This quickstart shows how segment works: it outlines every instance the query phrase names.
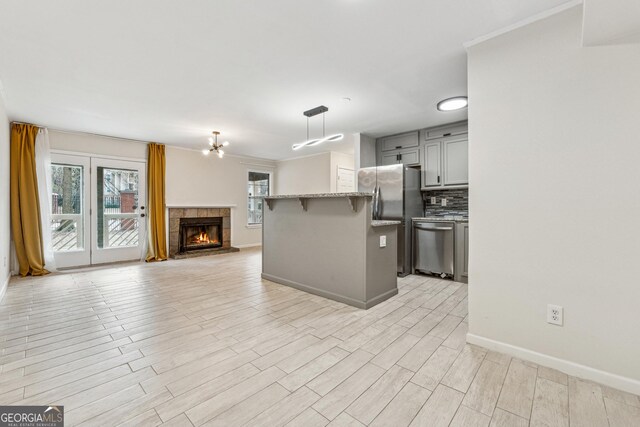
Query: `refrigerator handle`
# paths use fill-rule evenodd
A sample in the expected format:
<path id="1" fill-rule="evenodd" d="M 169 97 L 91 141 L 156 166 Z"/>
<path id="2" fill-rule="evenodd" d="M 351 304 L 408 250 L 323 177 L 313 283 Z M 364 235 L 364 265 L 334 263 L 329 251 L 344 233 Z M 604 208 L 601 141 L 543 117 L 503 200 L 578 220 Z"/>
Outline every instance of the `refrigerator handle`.
<path id="1" fill-rule="evenodd" d="M 378 214 L 378 210 L 379 192 L 379 188 L 380 187 L 376 186 L 374 187 L 373 198 L 373 199 L 372 219 L 375 220 L 379 219 Z"/>
<path id="2" fill-rule="evenodd" d="M 381 219 L 381 197 L 380 195 L 381 191 L 380 186 L 377 186 L 376 195 L 376 219 Z"/>
<path id="3" fill-rule="evenodd" d="M 376 214 L 377 206 L 377 186 L 374 186 L 372 202 L 372 220 L 376 220 L 377 218 L 377 212 Z"/>

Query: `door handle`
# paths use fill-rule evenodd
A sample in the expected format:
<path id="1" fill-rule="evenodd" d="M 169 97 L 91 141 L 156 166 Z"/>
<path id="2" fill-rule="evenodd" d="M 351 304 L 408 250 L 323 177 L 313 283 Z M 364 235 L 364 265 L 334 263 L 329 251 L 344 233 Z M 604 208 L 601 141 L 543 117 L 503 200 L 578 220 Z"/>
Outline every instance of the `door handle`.
<path id="1" fill-rule="evenodd" d="M 415 226 L 416 229 L 430 231 L 452 231 L 453 229 L 454 228 L 448 227 L 427 227 Z"/>

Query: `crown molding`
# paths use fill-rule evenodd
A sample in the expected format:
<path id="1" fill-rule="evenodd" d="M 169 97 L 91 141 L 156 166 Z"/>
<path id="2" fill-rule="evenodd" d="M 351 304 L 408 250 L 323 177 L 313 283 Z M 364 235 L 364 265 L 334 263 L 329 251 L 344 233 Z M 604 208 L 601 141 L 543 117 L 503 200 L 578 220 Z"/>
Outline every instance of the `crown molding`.
<path id="1" fill-rule="evenodd" d="M 463 43 L 464 48 L 467 50 L 477 45 L 502 35 L 508 33 L 536 22 L 540 21 L 569 9 L 579 6 L 583 4 L 583 0 L 573 0 L 556 7 L 547 10 L 510 25 Z"/>

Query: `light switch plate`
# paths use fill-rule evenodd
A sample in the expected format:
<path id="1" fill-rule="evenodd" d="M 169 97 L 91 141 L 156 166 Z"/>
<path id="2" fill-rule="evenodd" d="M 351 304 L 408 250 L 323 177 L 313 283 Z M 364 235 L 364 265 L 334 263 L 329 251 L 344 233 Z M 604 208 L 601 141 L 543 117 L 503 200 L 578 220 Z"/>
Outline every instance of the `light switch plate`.
<path id="1" fill-rule="evenodd" d="M 447 200 L 446 198 L 442 198 L 441 201 L 441 206 L 446 207 L 447 205 Z"/>
<path id="2" fill-rule="evenodd" d="M 386 235 L 382 235 L 384 236 L 380 236 L 380 248 L 382 248 L 386 247 Z"/>
<path id="3" fill-rule="evenodd" d="M 437 203 L 437 198 L 435 197 L 431 197 L 430 200 L 431 200 L 431 204 L 434 205 Z"/>

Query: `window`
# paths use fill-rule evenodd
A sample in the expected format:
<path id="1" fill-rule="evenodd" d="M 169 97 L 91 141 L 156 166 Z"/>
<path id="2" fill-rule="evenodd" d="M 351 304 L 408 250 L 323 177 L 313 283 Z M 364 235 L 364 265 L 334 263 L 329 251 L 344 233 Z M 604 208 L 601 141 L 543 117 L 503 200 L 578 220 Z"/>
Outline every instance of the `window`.
<path id="1" fill-rule="evenodd" d="M 271 174 L 267 172 L 262 172 L 248 171 L 248 225 L 253 225 L 262 224 L 262 215 L 263 211 L 264 197 L 270 195 L 270 180 Z"/>

